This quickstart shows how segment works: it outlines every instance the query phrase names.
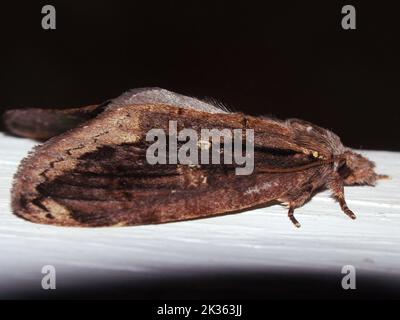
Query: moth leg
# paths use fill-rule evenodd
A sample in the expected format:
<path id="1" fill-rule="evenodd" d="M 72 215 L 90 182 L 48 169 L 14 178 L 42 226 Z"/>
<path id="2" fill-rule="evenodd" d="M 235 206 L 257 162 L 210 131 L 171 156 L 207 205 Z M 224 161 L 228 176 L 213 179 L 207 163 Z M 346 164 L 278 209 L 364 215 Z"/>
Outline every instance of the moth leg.
<path id="1" fill-rule="evenodd" d="M 341 198 L 338 198 L 339 203 L 343 212 L 347 215 L 352 219 L 356 219 L 356 215 L 349 209 L 344 198 L 340 197 Z"/>
<path id="2" fill-rule="evenodd" d="M 298 221 L 294 216 L 294 209 L 295 209 L 294 207 L 290 205 L 289 208 L 288 212 L 288 216 L 292 223 L 298 228 L 302 227 L 301 226 L 301 225 Z"/>
<path id="3" fill-rule="evenodd" d="M 344 185 L 342 179 L 339 177 L 335 178 L 330 185 L 330 189 L 331 189 L 333 193 L 333 197 L 338 201 L 341 208 L 344 213 L 352 219 L 356 219 L 356 215 L 348 208 L 345 198 L 344 191 Z"/>
<path id="4" fill-rule="evenodd" d="M 348 208 L 346 201 L 344 197 L 344 192 L 337 194 L 334 195 L 336 199 L 337 199 L 341 208 L 344 213 L 352 219 L 356 219 L 356 215 Z"/>
<path id="5" fill-rule="evenodd" d="M 283 200 L 288 203 L 289 208 L 288 212 L 288 216 L 291 221 L 297 228 L 301 227 L 301 225 L 294 216 L 294 209 L 300 207 L 310 199 L 313 193 L 314 187 L 312 184 L 307 184 L 301 188 L 296 190 L 292 190 Z"/>

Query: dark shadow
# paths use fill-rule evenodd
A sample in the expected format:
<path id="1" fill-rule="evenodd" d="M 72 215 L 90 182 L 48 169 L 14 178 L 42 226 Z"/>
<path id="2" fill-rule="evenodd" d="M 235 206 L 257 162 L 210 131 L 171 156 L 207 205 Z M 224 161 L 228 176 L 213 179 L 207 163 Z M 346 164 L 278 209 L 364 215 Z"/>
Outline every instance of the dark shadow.
<path id="1" fill-rule="evenodd" d="M 389 299 L 400 299 L 400 276 L 395 278 L 380 274 L 357 274 L 355 290 L 344 290 L 341 286 L 343 274 L 337 273 L 296 271 L 282 272 L 278 270 L 266 272 L 258 271 L 231 271 L 225 272 L 221 269 L 216 271 L 202 272 L 190 275 L 182 271 L 180 275 L 165 276 L 161 275 L 150 278 L 144 276 L 139 279 L 129 274 L 118 274 L 118 280 L 110 280 L 112 274 L 108 277 L 86 277 L 84 281 L 74 285 L 62 284 L 57 284 L 57 289 L 48 291 L 42 290 L 33 291 L 28 288 L 21 288 L 21 292 L 6 298 L 31 299 L 137 299 L 141 300 L 154 299 L 241 299 L 249 300 L 254 299 Z"/>

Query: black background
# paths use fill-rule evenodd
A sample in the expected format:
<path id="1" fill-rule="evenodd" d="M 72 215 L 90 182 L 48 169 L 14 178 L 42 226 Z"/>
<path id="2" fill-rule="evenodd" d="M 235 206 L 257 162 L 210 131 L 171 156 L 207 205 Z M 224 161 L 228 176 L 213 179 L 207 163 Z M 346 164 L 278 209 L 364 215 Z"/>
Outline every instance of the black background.
<path id="1" fill-rule="evenodd" d="M 3 110 L 15 107 L 69 107 L 97 103 L 116 96 L 131 87 L 158 86 L 181 93 L 201 97 L 214 97 L 235 110 L 254 115 L 271 115 L 281 118 L 298 117 L 330 129 L 340 135 L 345 144 L 357 148 L 400 150 L 399 112 L 399 38 L 400 32 L 399 11 L 390 3 L 373 1 L 367 3 L 332 1 L 273 1 L 252 2 L 244 1 L 126 1 L 106 0 L 70 2 L 72 1 L 15 1 L 1 4 L 0 35 L 1 42 L 0 55 L 0 105 Z M 57 30 L 43 30 L 41 26 L 41 7 L 46 4 L 55 5 L 57 12 Z M 343 30 L 341 26 L 341 9 L 344 4 L 353 4 L 357 11 L 357 30 Z"/>
<path id="2" fill-rule="evenodd" d="M 399 58 L 400 12 L 394 5 L 383 1 L 358 2 L 352 1 L 264 1 L 260 2 L 236 1 L 134 1 L 99 0 L 95 1 L 63 1 L 50 0 L 1 2 L 0 7 L 0 111 L 17 107 L 39 107 L 60 108 L 99 103 L 134 87 L 157 86 L 181 93 L 201 97 L 213 97 L 235 110 L 254 115 L 272 115 L 281 118 L 298 117 L 331 129 L 340 135 L 345 144 L 358 148 L 400 150 Z M 228 291 L 231 298 L 247 296 L 251 298 L 263 296 L 282 298 L 288 296 L 294 297 L 342 297 L 347 293 L 330 290 L 339 290 L 337 279 L 329 277 L 321 286 L 321 279 L 310 280 L 302 275 L 295 275 L 271 286 L 277 277 L 259 274 L 231 287 L 227 284 L 238 279 L 237 274 L 217 282 L 216 298 L 224 297 Z M 55 5 L 57 12 L 57 30 L 43 30 L 41 26 L 41 7 L 46 4 Z M 357 30 L 342 30 L 340 22 L 342 17 L 341 9 L 344 4 L 353 4 L 357 11 Z M 378 282 L 360 290 L 354 298 L 375 297 L 379 287 L 388 288 Z M 192 297 L 210 297 L 210 292 L 200 291 L 205 288 L 212 290 L 213 279 L 205 277 L 198 280 L 199 294 Z M 185 297 L 187 292 L 186 284 L 177 283 L 174 297 Z M 157 295 L 158 290 L 168 291 L 171 286 L 168 282 L 165 287 L 159 286 L 148 289 L 148 297 Z M 96 288 L 82 294 L 89 297 L 98 295 L 100 291 Z M 135 297 L 136 289 L 123 291 L 121 295 Z M 129 288 L 129 283 L 115 284 L 115 289 Z M 285 288 L 277 297 L 275 288 Z M 110 290 L 103 297 L 114 295 L 115 291 Z M 394 295 L 393 291 L 385 290 L 389 296 Z M 161 293 L 160 298 L 172 297 Z M 197 284 L 195 279 L 187 285 Z M 253 291 L 258 284 L 261 289 Z M 251 291 L 256 296 L 248 296 Z"/>

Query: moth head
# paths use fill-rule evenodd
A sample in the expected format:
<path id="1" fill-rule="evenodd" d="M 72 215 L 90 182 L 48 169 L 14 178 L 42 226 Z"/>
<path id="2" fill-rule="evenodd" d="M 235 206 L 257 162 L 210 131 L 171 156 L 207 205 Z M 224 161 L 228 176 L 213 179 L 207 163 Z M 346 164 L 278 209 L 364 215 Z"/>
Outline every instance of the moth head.
<path id="1" fill-rule="evenodd" d="M 357 153 L 350 150 L 346 150 L 343 154 L 339 163 L 337 170 L 343 179 L 345 185 L 375 185 L 377 180 L 383 178 L 387 178 L 387 176 L 377 174 L 375 171 L 375 163 L 360 154 Z"/>

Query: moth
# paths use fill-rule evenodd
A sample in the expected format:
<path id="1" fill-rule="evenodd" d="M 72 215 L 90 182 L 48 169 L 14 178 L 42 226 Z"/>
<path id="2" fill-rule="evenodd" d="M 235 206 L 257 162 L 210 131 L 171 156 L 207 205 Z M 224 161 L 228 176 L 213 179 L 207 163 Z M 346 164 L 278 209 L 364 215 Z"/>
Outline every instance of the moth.
<path id="1" fill-rule="evenodd" d="M 12 134 L 47 141 L 33 150 L 22 162 L 15 176 L 12 191 L 12 209 L 16 215 L 32 222 L 65 226 L 93 227 L 106 226 L 125 226 L 162 223 L 209 217 L 246 210 L 250 208 L 279 203 L 288 206 L 288 216 L 295 226 L 301 226 L 294 216 L 294 210 L 310 200 L 314 194 L 324 189 L 329 189 L 345 214 L 355 220 L 355 215 L 347 206 L 344 194 L 344 186 L 357 185 L 374 185 L 378 179 L 386 177 L 375 172 L 374 163 L 343 145 L 338 136 L 328 130 L 299 119 L 282 120 L 250 116 L 240 113 L 232 113 L 216 104 L 181 95 L 159 88 L 142 88 L 132 90 L 102 104 L 80 108 L 61 110 L 32 109 L 10 110 L 4 116 L 5 125 Z M 254 171 L 249 175 L 235 175 L 235 164 L 202 164 L 194 166 L 186 164 L 149 164 L 146 160 L 146 149 L 150 146 L 145 134 L 154 127 L 168 131 L 168 124 L 170 120 L 176 121 L 178 128 L 190 128 L 198 132 L 204 128 L 254 129 Z"/>

